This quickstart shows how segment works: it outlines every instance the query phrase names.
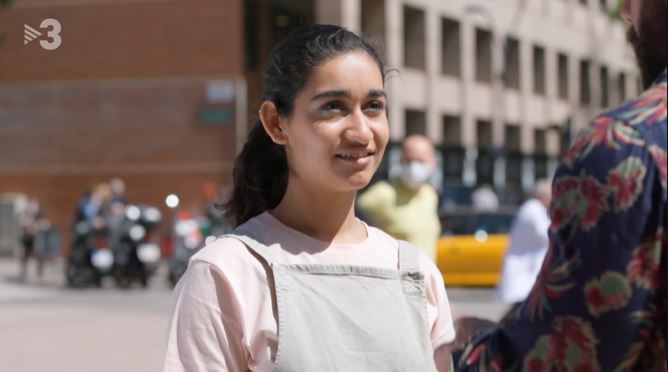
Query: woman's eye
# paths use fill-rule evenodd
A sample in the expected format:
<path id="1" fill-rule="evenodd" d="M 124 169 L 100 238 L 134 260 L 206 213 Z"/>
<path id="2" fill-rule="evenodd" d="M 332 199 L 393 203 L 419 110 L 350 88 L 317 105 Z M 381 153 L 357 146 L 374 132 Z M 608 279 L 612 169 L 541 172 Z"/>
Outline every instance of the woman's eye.
<path id="1" fill-rule="evenodd" d="M 383 102 L 378 101 L 374 101 L 367 104 L 366 109 L 371 110 L 377 111 L 381 111 L 384 110 L 385 106 Z"/>
<path id="2" fill-rule="evenodd" d="M 344 109 L 343 105 L 338 102 L 334 101 L 332 102 L 328 102 L 321 106 L 320 110 L 323 111 L 343 111 Z"/>

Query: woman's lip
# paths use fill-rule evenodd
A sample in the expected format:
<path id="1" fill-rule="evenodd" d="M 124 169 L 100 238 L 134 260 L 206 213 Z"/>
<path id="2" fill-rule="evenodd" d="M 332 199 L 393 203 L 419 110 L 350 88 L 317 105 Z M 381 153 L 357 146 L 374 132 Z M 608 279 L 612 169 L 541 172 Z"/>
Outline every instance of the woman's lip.
<path id="1" fill-rule="evenodd" d="M 344 152 L 336 153 L 335 156 L 343 157 L 344 156 L 349 155 L 352 157 L 362 157 L 375 155 L 375 151 L 351 151 L 349 152 Z"/>
<path id="2" fill-rule="evenodd" d="M 365 166 L 371 163 L 372 157 L 374 155 L 365 155 L 367 156 L 359 157 L 351 157 L 345 158 L 347 157 L 336 156 L 335 158 L 344 162 L 348 164 L 351 164 L 361 166 Z"/>

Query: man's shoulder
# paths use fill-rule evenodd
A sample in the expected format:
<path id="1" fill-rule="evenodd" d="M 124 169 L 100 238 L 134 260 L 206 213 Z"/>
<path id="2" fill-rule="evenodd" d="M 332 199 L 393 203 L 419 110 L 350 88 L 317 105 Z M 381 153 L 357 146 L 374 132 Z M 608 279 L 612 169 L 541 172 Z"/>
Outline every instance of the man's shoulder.
<path id="1" fill-rule="evenodd" d="M 571 168 L 576 162 L 583 161 L 598 150 L 615 153 L 620 156 L 634 153 L 640 148 L 647 150 L 658 148 L 665 153 L 667 129 L 666 118 L 666 82 L 655 85 L 639 96 L 629 100 L 599 115 L 580 131 L 563 158 L 564 163 Z M 594 159 L 598 161 L 602 159 Z"/>
<path id="2" fill-rule="evenodd" d="M 626 124 L 634 127 L 638 130 L 642 130 L 648 127 L 666 125 L 666 110 L 667 104 L 666 91 L 666 81 L 654 85 L 638 96 L 630 99 L 620 104 L 601 114 L 599 117 L 608 118 L 626 123 Z"/>

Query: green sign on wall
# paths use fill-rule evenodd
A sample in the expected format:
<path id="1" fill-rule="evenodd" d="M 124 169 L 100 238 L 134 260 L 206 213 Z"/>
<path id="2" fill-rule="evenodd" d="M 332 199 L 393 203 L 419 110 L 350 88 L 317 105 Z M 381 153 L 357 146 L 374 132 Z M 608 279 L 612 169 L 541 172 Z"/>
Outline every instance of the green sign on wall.
<path id="1" fill-rule="evenodd" d="M 226 108 L 203 108 L 198 113 L 198 121 L 200 124 L 211 125 L 225 125 L 233 123 L 233 114 L 232 109 Z"/>

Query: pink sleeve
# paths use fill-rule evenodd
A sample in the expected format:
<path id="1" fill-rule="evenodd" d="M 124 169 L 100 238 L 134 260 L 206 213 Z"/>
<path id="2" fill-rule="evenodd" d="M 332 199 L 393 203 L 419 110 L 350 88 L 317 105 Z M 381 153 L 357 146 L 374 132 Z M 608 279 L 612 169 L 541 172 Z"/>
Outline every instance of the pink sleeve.
<path id="1" fill-rule="evenodd" d="M 167 348 L 163 372 L 225 371 L 234 372 L 246 371 L 247 358 L 242 342 L 242 331 L 235 309 L 235 300 L 224 276 L 217 267 L 209 263 L 195 260 L 190 262 L 189 268 L 174 290 L 173 299 L 173 307 L 169 327 Z"/>
<path id="2" fill-rule="evenodd" d="M 444 344 L 454 341 L 455 337 L 455 333 L 450 306 L 442 276 L 435 264 L 427 257 L 421 255 L 420 265 L 425 269 L 421 271 L 425 274 L 426 294 L 428 319 L 431 327 L 430 333 L 430 337 L 433 349 L 435 350 Z"/>

